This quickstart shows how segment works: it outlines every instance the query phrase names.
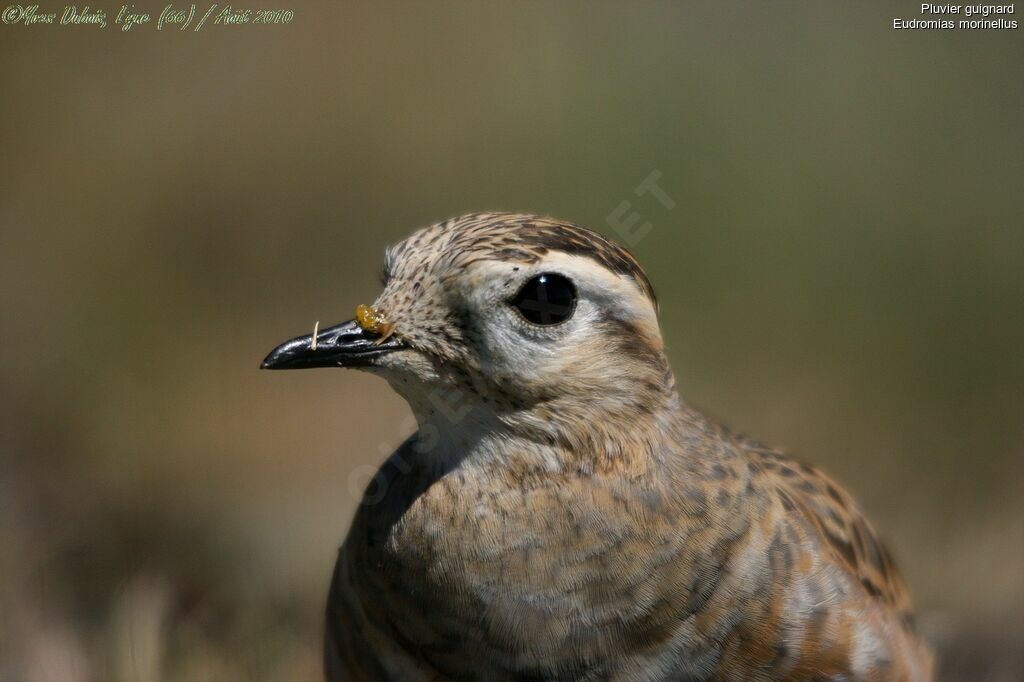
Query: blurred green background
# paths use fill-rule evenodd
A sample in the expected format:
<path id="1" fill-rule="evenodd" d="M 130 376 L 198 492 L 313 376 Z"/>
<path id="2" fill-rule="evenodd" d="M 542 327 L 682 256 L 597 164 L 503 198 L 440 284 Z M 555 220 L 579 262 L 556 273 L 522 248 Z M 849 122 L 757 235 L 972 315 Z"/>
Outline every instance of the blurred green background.
<path id="1" fill-rule="evenodd" d="M 658 289 L 667 343 L 685 399 L 733 426 L 825 467 L 852 489 L 894 551 L 914 594 L 922 627 L 940 650 L 944 680 L 1024 679 L 1024 302 L 1024 40 L 1020 31 L 894 32 L 892 17 L 920 17 L 915 3 L 467 3 L 295 3 L 290 26 L 208 27 L 203 32 L 0 26 L 0 680 L 299 680 L 318 676 L 321 613 L 333 561 L 366 473 L 408 433 L 405 406 L 382 381 L 350 372 L 260 373 L 257 363 L 280 340 L 350 316 L 356 304 L 373 300 L 384 246 L 437 219 L 479 209 L 536 211 L 583 223 L 621 240 L 608 218 L 624 201 L 653 228 L 633 247 Z M 655 170 L 674 209 L 634 189 Z"/>

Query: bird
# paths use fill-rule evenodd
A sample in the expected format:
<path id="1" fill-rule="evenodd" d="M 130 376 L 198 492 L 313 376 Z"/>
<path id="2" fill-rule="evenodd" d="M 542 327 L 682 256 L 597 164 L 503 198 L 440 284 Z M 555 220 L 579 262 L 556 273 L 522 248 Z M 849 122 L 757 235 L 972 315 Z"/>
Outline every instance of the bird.
<path id="1" fill-rule="evenodd" d="M 851 496 L 821 470 L 728 430 L 681 399 L 659 327 L 658 304 L 651 282 L 634 255 L 600 233 L 572 223 L 533 214 L 475 213 L 426 226 L 385 252 L 382 293 L 347 322 L 291 339 L 271 351 L 261 368 L 353 367 L 381 377 L 407 402 L 416 418 L 415 431 L 381 466 L 367 487 L 338 556 L 327 601 L 324 670 L 327 680 L 627 680 L 930 680 L 933 654 L 915 629 L 908 590 L 887 550 Z"/>

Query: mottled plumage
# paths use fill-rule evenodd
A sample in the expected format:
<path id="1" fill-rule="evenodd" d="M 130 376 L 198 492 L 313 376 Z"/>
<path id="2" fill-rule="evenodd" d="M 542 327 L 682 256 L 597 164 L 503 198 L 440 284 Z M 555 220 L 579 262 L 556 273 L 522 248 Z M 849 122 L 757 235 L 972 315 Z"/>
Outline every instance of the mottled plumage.
<path id="1" fill-rule="evenodd" d="M 913 630 L 908 593 L 886 550 L 849 496 L 818 470 L 730 433 L 685 405 L 678 396 L 659 330 L 653 288 L 633 255 L 592 231 L 552 219 L 515 214 L 474 214 L 423 229 L 387 252 L 384 291 L 374 304 L 394 337 L 380 353 L 319 363 L 358 366 L 383 376 L 411 404 L 420 428 L 383 466 L 368 490 L 339 556 L 328 603 L 326 667 L 331 680 L 747 680 L 822 679 L 925 680 L 931 677 L 930 655 Z M 509 303 L 542 273 L 568 278 L 577 297 L 568 319 L 557 324 L 533 325 Z M 274 353 L 266 366 L 308 366 Z M 281 347 L 292 355 L 305 353 L 301 337 Z M 342 325 L 337 343 L 362 332 Z"/>

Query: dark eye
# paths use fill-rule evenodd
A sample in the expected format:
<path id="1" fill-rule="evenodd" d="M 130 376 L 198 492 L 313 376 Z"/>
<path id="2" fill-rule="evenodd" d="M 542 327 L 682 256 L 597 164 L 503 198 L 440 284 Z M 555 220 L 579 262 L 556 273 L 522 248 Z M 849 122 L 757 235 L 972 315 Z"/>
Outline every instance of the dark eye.
<path id="1" fill-rule="evenodd" d="M 568 320 L 573 314 L 577 299 L 576 289 L 570 280 L 558 274 L 546 273 L 534 277 L 526 282 L 510 302 L 522 315 L 529 322 L 540 325 L 554 325 Z"/>

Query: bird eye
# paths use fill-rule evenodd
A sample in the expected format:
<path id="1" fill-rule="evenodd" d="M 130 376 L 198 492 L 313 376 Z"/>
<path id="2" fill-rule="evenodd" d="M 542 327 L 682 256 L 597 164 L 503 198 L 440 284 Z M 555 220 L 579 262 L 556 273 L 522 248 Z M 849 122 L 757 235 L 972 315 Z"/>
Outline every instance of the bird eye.
<path id="1" fill-rule="evenodd" d="M 540 325 L 554 325 L 568 320 L 574 312 L 577 299 L 576 289 L 570 280 L 558 274 L 546 273 L 534 277 L 526 282 L 510 302 L 528 322 Z"/>

